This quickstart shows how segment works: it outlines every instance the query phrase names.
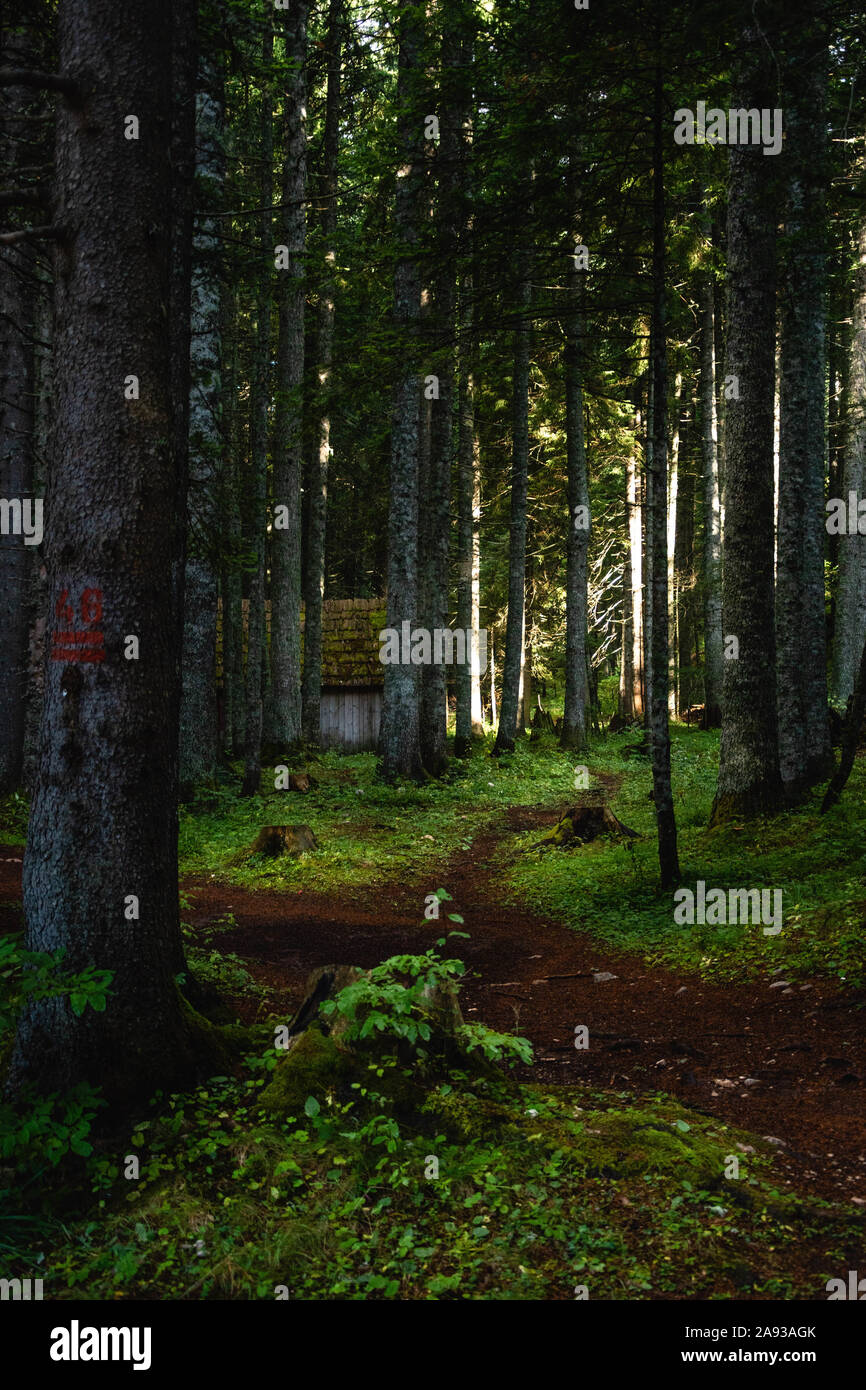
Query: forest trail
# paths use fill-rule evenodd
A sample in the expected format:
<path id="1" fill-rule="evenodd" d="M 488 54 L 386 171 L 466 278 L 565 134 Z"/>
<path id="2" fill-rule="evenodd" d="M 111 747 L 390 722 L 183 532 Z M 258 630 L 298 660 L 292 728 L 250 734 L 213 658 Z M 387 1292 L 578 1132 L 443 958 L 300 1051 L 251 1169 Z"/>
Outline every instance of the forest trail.
<path id="1" fill-rule="evenodd" d="M 460 999 L 466 1018 L 528 1037 L 535 1048 L 535 1066 L 522 1070 L 522 1079 L 636 1093 L 665 1091 L 686 1105 L 778 1142 L 780 1169 L 797 1188 L 866 1205 L 866 1039 L 863 1026 L 866 994 L 820 980 L 795 982 L 788 993 L 771 978 L 744 984 L 710 984 L 693 975 L 646 965 L 637 954 L 621 952 L 519 907 L 503 904 L 492 859 L 507 834 L 551 827 L 559 813 L 515 806 L 452 858 L 428 887 L 387 882 L 354 898 L 303 892 L 250 891 L 209 878 L 188 877 L 181 886 L 192 902 L 184 915 L 194 929 L 211 927 L 231 912 L 236 923 L 210 940 L 211 947 L 238 955 L 265 993 L 262 1008 L 290 1014 L 301 1000 L 309 971 L 330 962 L 373 966 L 395 952 L 421 952 L 448 929 L 447 917 L 420 924 L 422 893 L 445 887 L 471 938 L 454 944 L 468 968 Z M 19 917 L 21 849 L 0 847 L 0 926 L 11 929 Z M 589 1049 L 575 1049 L 574 1030 L 580 1024 L 589 1028 Z M 254 1009 L 248 996 L 235 1001 L 240 1016 L 250 1022 Z"/>

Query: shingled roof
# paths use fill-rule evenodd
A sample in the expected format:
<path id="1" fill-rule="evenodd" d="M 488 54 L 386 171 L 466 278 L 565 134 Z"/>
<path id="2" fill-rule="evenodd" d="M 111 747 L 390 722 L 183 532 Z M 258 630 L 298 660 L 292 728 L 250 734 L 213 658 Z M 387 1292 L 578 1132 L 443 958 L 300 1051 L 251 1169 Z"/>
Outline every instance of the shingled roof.
<path id="1" fill-rule="evenodd" d="M 352 598 L 327 600 L 323 604 L 322 667 L 322 688 L 382 688 L 384 681 L 384 668 L 379 659 L 380 645 L 378 634 L 386 625 L 386 600 L 382 598 L 365 599 Z M 222 678 L 221 615 L 218 619 L 217 644 L 217 677 Z M 243 600 L 244 635 L 247 628 L 248 600 Z M 270 633 L 270 600 L 265 604 L 267 629 Z M 304 617 L 302 606 L 301 625 L 303 631 Z"/>
<path id="2" fill-rule="evenodd" d="M 322 687 L 382 687 L 384 680 L 384 667 L 379 659 L 380 645 L 378 634 L 386 625 L 386 607 L 384 598 L 364 599 L 351 598 L 330 600 L 323 602 Z"/>

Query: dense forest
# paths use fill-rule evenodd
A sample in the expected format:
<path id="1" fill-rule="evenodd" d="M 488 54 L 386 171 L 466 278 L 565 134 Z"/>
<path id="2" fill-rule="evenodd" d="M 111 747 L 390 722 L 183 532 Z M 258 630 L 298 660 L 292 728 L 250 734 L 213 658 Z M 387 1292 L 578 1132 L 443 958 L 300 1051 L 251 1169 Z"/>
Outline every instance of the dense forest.
<path id="1" fill-rule="evenodd" d="M 860 1299 L 866 1190 L 866 923 L 866 103 L 865 14 L 855 4 L 562 0 L 11 0 L 0 16 L 0 1182 L 0 1294 L 25 1302 L 129 1301 L 565 1299 L 707 1305 L 782 1302 Z M 76 1359 L 73 1333 L 54 1328 L 51 1360 Z"/>

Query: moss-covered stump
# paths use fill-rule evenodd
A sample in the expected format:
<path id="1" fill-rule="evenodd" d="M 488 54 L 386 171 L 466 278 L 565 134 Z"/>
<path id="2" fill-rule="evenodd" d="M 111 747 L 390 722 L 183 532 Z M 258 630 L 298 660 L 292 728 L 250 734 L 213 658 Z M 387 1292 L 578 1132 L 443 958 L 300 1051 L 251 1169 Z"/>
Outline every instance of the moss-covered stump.
<path id="1" fill-rule="evenodd" d="M 354 1085 L 371 1086 L 370 1071 L 376 1072 L 373 1089 L 390 1098 L 397 1112 L 420 1112 L 430 1087 L 456 1069 L 466 1075 L 507 1084 L 500 1070 L 478 1050 L 469 1051 L 461 1035 L 464 1025 L 455 988 L 442 984 L 421 992 L 417 1007 L 417 1018 L 424 1025 L 426 1035 L 412 1042 L 388 1029 L 372 1028 L 364 1037 L 358 1036 L 371 1010 L 363 1005 L 353 1017 L 321 1007 L 350 985 L 370 979 L 371 972 L 344 965 L 328 965 L 315 970 L 308 979 L 305 997 L 288 1026 L 288 1049 L 278 1062 L 272 1080 L 259 1099 L 264 1111 L 279 1116 L 297 1113 L 310 1094 L 318 1099 L 329 1092 L 342 1101 L 360 1099 Z"/>
<path id="2" fill-rule="evenodd" d="M 273 825 L 262 827 L 253 843 L 241 854 L 245 859 L 257 854 L 275 858 L 285 854 L 295 856 L 318 848 L 318 844 L 311 828 L 303 823 L 299 825 Z"/>
<path id="3" fill-rule="evenodd" d="M 602 836 L 613 836 L 621 840 L 638 838 L 637 833 L 619 821 L 607 805 L 594 803 L 572 807 L 565 811 L 551 833 L 532 848 L 555 847 L 568 847 L 577 844 L 586 844 Z"/>
<path id="4" fill-rule="evenodd" d="M 318 1024 L 312 1024 L 292 1040 L 288 1052 L 278 1063 L 270 1083 L 262 1092 L 259 1101 L 262 1109 L 272 1116 L 282 1117 L 291 1114 L 302 1114 L 306 1098 L 311 1095 L 319 1097 L 325 1092 L 340 1089 L 358 1073 L 358 1059 L 351 1049 L 340 1045 L 330 1034 L 326 1034 Z"/>

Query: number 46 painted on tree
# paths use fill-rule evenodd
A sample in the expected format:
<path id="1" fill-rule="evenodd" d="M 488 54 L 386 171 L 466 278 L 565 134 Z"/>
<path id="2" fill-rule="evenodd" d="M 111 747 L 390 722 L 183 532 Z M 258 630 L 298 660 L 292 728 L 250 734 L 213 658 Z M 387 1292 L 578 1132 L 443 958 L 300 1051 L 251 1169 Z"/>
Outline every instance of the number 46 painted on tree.
<path id="1" fill-rule="evenodd" d="M 57 629 L 52 634 L 52 644 L 51 659 L 66 662 L 93 663 L 101 662 L 105 659 L 104 632 L 95 625 L 101 623 L 103 616 L 103 594 L 101 588 L 87 587 L 81 594 L 79 609 L 81 623 L 88 626 L 75 629 L 76 616 L 74 606 L 70 599 L 69 588 L 62 589 L 55 605 L 55 615 L 59 622 L 65 624 L 65 629 Z"/>

